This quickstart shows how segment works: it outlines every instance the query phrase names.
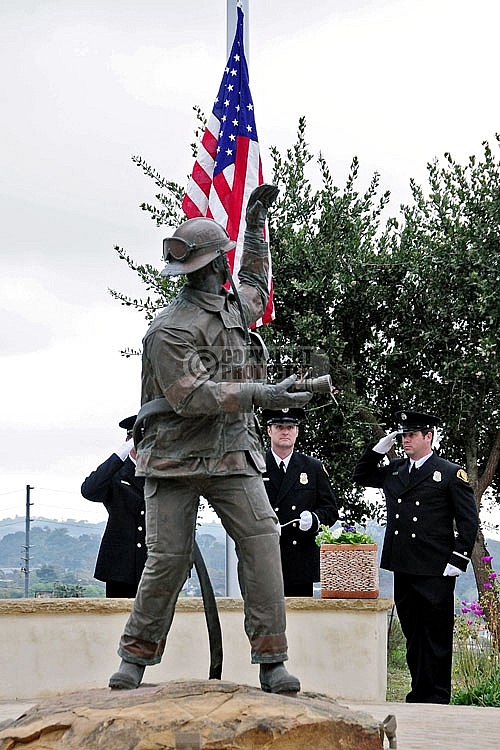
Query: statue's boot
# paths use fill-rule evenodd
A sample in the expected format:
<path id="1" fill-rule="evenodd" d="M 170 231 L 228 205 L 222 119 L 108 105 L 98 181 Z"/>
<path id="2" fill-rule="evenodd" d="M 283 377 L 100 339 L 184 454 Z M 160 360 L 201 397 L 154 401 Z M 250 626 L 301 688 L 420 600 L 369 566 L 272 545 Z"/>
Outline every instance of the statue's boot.
<path id="1" fill-rule="evenodd" d="M 142 680 L 145 669 L 145 666 L 126 661 L 122 659 L 119 670 L 110 677 L 109 686 L 112 689 L 125 689 L 123 690 L 135 689 L 139 686 Z"/>
<path id="2" fill-rule="evenodd" d="M 279 662 L 268 664 L 260 664 L 260 681 L 262 690 L 266 692 L 280 694 L 295 694 L 300 691 L 301 687 L 300 682 L 297 678 L 289 673 L 284 666 L 283 662 Z"/>
<path id="3" fill-rule="evenodd" d="M 397 747 L 397 736 L 396 738 L 397 723 L 395 715 L 389 714 L 384 720 L 382 724 L 383 725 L 383 729 L 389 741 L 389 748 L 395 750 Z"/>

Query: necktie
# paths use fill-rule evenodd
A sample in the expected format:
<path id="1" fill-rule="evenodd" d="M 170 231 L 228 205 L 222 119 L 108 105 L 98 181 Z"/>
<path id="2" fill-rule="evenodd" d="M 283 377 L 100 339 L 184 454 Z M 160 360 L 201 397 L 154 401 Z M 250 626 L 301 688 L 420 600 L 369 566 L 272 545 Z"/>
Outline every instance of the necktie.
<path id="1" fill-rule="evenodd" d="M 280 479 L 280 483 L 282 483 L 285 476 L 286 471 L 284 462 L 282 461 L 281 460 L 279 467 L 281 477 Z"/>

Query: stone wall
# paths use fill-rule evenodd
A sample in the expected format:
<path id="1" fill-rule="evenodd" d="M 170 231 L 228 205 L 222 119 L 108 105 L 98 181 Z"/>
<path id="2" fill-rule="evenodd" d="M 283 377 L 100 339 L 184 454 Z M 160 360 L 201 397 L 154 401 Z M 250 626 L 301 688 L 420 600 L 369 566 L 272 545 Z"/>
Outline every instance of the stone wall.
<path id="1" fill-rule="evenodd" d="M 107 686 L 108 676 L 118 668 L 117 644 L 132 604 L 131 600 L 85 599 L 22 599 L 0 600 L 0 662 L 2 666 L 0 700 L 32 699 L 63 692 Z M 289 669 L 300 678 L 303 691 L 323 693 L 337 699 L 365 702 L 385 701 L 386 673 L 387 612 L 393 604 L 389 599 L 315 599 L 287 598 L 287 635 L 289 643 Z M 209 671 L 209 648 L 202 599 L 180 598 L 162 663 L 146 669 L 144 682 L 157 683 L 180 679 L 206 679 Z M 222 679 L 258 687 L 258 667 L 250 664 L 249 646 L 243 628 L 243 604 L 241 599 L 218 598 L 217 602 L 223 635 L 224 660 Z"/>

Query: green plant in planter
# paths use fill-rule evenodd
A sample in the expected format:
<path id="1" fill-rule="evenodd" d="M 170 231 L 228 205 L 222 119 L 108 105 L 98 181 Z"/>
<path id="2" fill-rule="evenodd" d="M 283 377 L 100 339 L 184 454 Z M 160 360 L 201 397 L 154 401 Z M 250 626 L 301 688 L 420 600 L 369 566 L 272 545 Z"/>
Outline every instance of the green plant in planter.
<path id="1" fill-rule="evenodd" d="M 355 527 L 346 525 L 332 530 L 326 525 L 322 524 L 315 538 L 316 543 L 319 547 L 323 544 L 375 544 L 375 540 L 370 535 L 363 532 L 357 531 Z"/>

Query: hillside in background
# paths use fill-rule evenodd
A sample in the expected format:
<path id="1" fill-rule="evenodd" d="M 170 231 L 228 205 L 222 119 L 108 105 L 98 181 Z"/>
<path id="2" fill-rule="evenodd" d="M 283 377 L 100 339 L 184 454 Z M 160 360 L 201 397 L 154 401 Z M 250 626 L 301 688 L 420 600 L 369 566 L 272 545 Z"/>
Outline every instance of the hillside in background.
<path id="1" fill-rule="evenodd" d="M 78 586 L 84 590 L 81 595 L 104 596 L 103 584 L 93 579 L 93 572 L 101 538 L 105 527 L 105 521 L 96 524 L 72 519 L 62 522 L 44 518 L 33 520 L 30 529 L 30 569 L 33 586 L 33 595 L 39 589 L 47 589 L 56 580 L 70 586 Z M 22 596 L 23 592 L 25 545 L 25 517 L 0 520 L 0 596 Z M 219 523 L 201 524 L 197 532 L 197 541 L 208 569 L 216 595 L 225 596 L 225 531 Z M 457 599 L 470 601 L 478 598 L 472 566 L 468 570 L 457 581 Z M 380 569 L 380 597 L 392 598 L 392 574 Z M 367 530 L 378 544 L 380 555 L 385 529 L 373 522 L 368 524 Z M 199 596 L 200 590 L 195 571 L 185 585 L 184 595 Z M 490 539 L 486 542 L 493 559 L 493 566 L 500 564 L 500 541 Z"/>
<path id="2" fill-rule="evenodd" d="M 50 529 L 65 528 L 70 536 L 78 537 L 83 534 L 95 534 L 102 535 L 107 522 L 91 523 L 85 520 L 68 519 L 64 521 L 59 521 L 42 517 L 31 518 L 31 528 L 38 527 Z M 25 515 L 0 520 L 0 541 L 6 534 L 20 532 L 25 533 Z"/>
<path id="3" fill-rule="evenodd" d="M 36 519 L 31 522 L 29 545 L 29 595 L 49 595 L 64 586 L 66 596 L 104 596 L 104 584 L 92 578 L 101 539 L 105 528 L 105 522 L 94 524 L 84 521 L 69 520 L 61 522 L 50 519 Z M 23 597 L 26 583 L 25 563 L 26 551 L 25 518 L 20 518 L 0 520 L 0 598 Z M 204 524 L 198 528 L 197 540 L 211 578 L 216 595 L 221 596 L 225 594 L 225 532 L 220 524 Z M 196 596 L 201 594 L 196 573 L 194 569 L 183 590 L 183 595 Z"/>

